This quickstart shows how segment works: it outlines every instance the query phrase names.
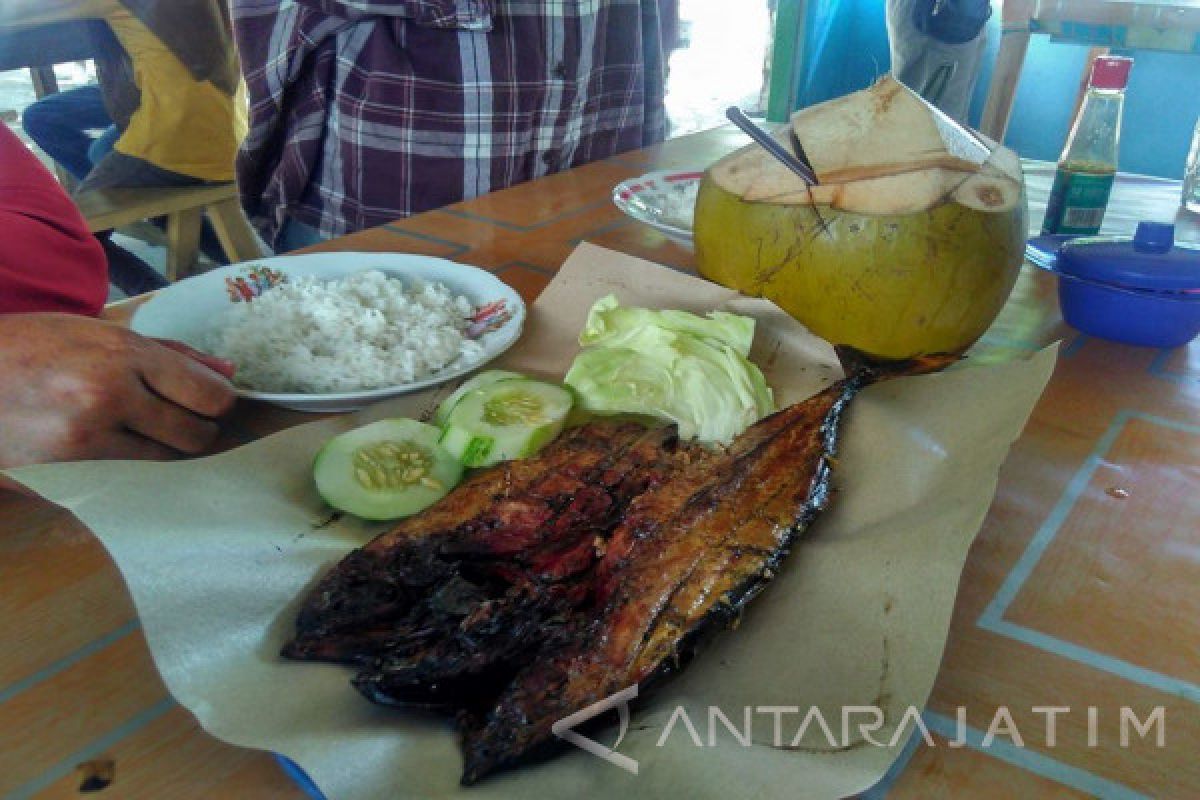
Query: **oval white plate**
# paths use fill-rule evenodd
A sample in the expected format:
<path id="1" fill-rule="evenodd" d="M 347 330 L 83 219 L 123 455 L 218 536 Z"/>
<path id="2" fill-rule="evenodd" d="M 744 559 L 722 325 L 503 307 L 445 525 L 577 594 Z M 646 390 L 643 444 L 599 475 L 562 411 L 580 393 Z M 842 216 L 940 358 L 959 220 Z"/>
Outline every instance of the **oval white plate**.
<path id="1" fill-rule="evenodd" d="M 162 290 L 135 311 L 131 324 L 132 330 L 146 336 L 178 339 L 202 350 L 212 327 L 238 294 L 258 295 L 269 281 L 262 269 L 286 276 L 311 276 L 327 281 L 376 268 L 391 277 L 440 283 L 470 299 L 477 309 L 496 302 L 504 305 L 493 310 L 486 332 L 479 337 L 485 351 L 481 358 L 470 363 L 454 363 L 427 377 L 407 384 L 352 392 L 310 394 L 263 392 L 238 387 L 239 395 L 272 403 L 286 408 L 312 412 L 350 411 L 380 400 L 430 387 L 478 369 L 511 347 L 519 338 L 526 314 L 525 304 L 515 290 L 484 270 L 438 258 L 407 254 L 336 252 L 273 257 L 224 267 L 180 281 Z"/>
<path id="2" fill-rule="evenodd" d="M 678 171 L 651 172 L 617 184 L 612 191 L 613 202 L 622 211 L 631 217 L 654 228 L 673 240 L 689 248 L 693 247 L 691 213 L 681 217 L 670 201 L 673 196 L 685 196 L 690 193 L 693 199 L 703 173 L 699 171 Z"/>

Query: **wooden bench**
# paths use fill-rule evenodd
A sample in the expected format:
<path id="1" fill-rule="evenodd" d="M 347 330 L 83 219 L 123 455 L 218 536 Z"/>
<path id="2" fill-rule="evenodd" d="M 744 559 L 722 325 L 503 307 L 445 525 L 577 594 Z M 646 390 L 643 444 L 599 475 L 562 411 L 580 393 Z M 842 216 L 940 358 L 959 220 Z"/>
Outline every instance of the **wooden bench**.
<path id="1" fill-rule="evenodd" d="M 194 268 L 197 257 L 203 217 L 207 214 L 221 246 L 231 263 L 260 258 L 263 254 L 261 243 L 245 218 L 238 199 L 236 184 L 230 183 L 178 188 L 147 188 L 94 190 L 76 194 L 74 198 L 92 232 L 114 229 L 139 221 L 163 216 L 167 218 L 167 246 L 166 277 L 173 281 L 186 276 Z"/>
<path id="2" fill-rule="evenodd" d="M 231 183 L 181 188 L 99 190 L 76 194 L 74 198 L 93 232 L 107 230 L 162 216 L 168 217 L 166 276 L 172 280 L 185 276 L 195 266 L 203 216 L 207 213 L 223 249 L 230 262 L 255 259 L 263 255 L 261 243 L 250 227 L 241 210 L 235 184 Z M 36 95 L 40 98 L 58 90 L 53 68 L 58 63 L 94 58 L 105 39 L 116 43 L 108 26 L 101 20 L 75 20 L 15 31 L 0 28 L 0 70 L 30 69 Z M 61 181 L 69 190 L 74 183 L 62 169 L 55 167 Z"/>

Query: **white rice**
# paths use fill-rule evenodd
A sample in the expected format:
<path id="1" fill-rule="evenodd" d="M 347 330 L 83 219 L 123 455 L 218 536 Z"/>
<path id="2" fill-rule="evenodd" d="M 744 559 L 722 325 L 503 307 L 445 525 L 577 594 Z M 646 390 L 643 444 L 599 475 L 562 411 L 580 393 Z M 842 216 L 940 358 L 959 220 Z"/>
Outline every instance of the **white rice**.
<path id="1" fill-rule="evenodd" d="M 473 363 L 483 356 L 482 344 L 465 336 L 474 305 L 464 296 L 456 295 L 441 283 L 404 282 L 376 270 L 325 283 L 312 278 L 297 278 L 269 289 L 251 302 L 233 304 L 220 318 L 208 350 L 237 364 L 236 383 L 246 388 L 274 392 L 318 393 L 354 391 L 400 385 L 424 378 L 456 362 Z"/>
<path id="2" fill-rule="evenodd" d="M 665 223 L 689 230 L 693 229 L 695 204 L 698 192 L 699 185 L 698 181 L 681 181 L 668 183 L 666 189 L 659 195 L 661 206 L 660 220 Z"/>

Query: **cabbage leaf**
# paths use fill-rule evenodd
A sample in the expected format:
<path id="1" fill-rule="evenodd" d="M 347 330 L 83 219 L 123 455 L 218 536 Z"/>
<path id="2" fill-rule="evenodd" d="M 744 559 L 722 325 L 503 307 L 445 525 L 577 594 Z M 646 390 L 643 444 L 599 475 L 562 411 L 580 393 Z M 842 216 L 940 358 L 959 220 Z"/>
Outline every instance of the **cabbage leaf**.
<path id="1" fill-rule="evenodd" d="M 615 294 L 609 294 L 594 302 L 579 338 L 580 345 L 623 346 L 623 340 L 646 327 L 654 327 L 683 333 L 729 345 L 743 357 L 748 357 L 753 339 L 755 323 L 752 318 L 721 311 L 710 311 L 704 318 L 690 312 L 675 310 L 655 310 L 632 307 L 621 307 Z"/>
<path id="2" fill-rule="evenodd" d="M 682 439 L 725 444 L 774 409 L 773 395 L 759 368 L 747 359 L 754 332 L 754 320 L 726 312 L 711 312 L 707 318 L 676 310 L 659 311 L 621 306 L 611 294 L 594 303 L 579 341 L 585 346 L 569 369 L 564 382 L 576 392 L 582 409 L 601 414 L 626 413 L 645 415 L 676 423 Z"/>

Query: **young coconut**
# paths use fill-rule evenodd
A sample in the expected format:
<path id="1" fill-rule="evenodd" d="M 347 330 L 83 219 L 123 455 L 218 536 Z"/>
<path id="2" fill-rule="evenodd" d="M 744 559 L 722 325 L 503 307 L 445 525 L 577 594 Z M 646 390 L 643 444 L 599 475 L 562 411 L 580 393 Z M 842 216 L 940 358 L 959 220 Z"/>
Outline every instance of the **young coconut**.
<path id="1" fill-rule="evenodd" d="M 927 354 L 962 352 L 984 333 L 1006 301 L 1022 264 L 1027 222 L 1020 161 L 1013 152 L 953 121 L 889 75 L 867 89 L 796 112 L 791 125 L 817 173 L 819 184 L 811 187 L 755 143 L 729 155 L 706 171 L 697 196 L 694 230 L 697 264 L 700 274 L 744 293 L 769 298 L 817 334 L 835 344 L 849 345 L 880 359 L 905 359 Z M 786 130 L 776 137 L 788 148 L 790 138 Z"/>

